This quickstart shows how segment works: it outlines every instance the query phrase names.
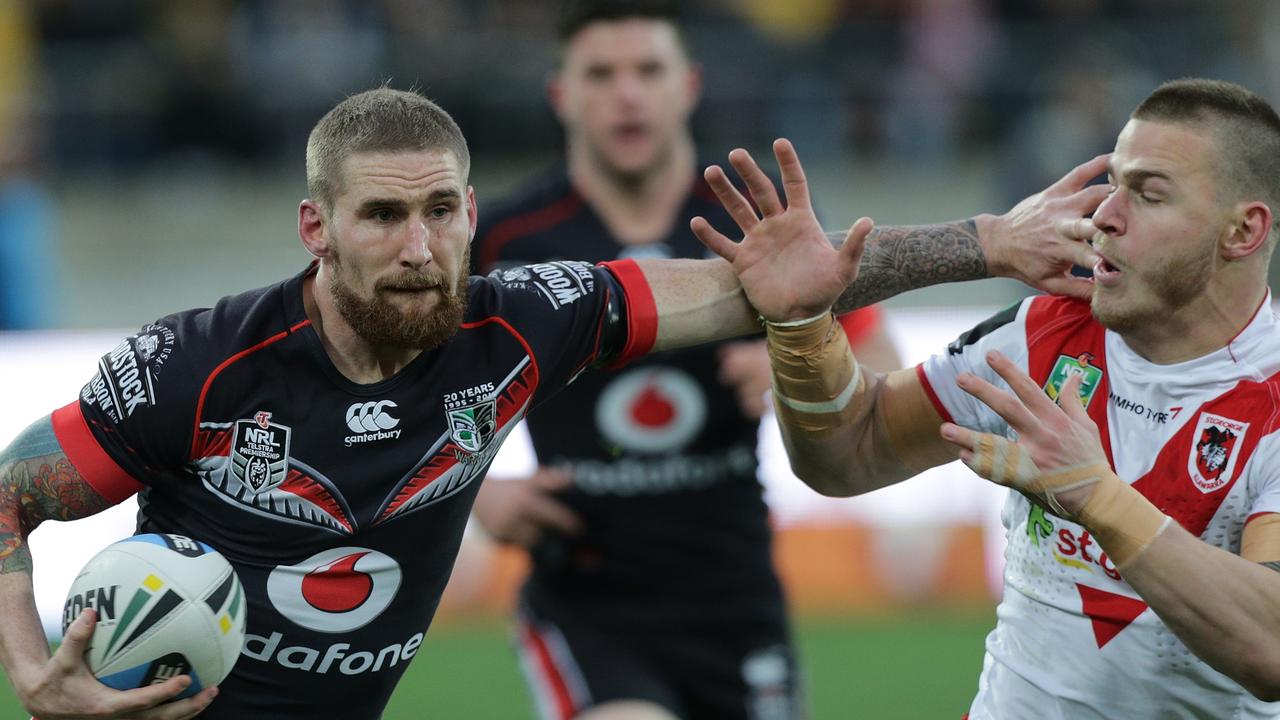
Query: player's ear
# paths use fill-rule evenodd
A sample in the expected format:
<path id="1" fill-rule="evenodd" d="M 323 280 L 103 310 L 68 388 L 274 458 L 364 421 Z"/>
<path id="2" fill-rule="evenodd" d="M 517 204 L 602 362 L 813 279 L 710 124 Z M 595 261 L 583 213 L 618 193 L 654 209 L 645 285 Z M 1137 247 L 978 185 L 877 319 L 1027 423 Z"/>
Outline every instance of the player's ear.
<path id="1" fill-rule="evenodd" d="M 559 69 L 555 69 L 547 73 L 545 83 L 545 90 L 548 102 L 551 108 L 558 118 L 563 122 L 564 85 L 562 79 L 562 74 Z"/>
<path id="2" fill-rule="evenodd" d="M 307 251 L 315 257 L 320 258 L 326 257 L 330 250 L 327 229 L 327 215 L 319 203 L 310 199 L 305 199 L 300 203 L 298 225 L 300 238 Z"/>
<path id="3" fill-rule="evenodd" d="M 467 186 L 467 208 L 469 223 L 469 241 L 474 239 L 476 233 L 478 222 L 478 206 L 476 200 L 473 186 Z"/>
<path id="4" fill-rule="evenodd" d="M 1236 209 L 1232 228 L 1222 243 L 1221 251 L 1223 258 L 1229 261 L 1243 259 L 1253 254 L 1265 246 L 1272 228 L 1273 216 L 1268 206 L 1264 203 L 1255 201 L 1239 205 Z"/>
<path id="5" fill-rule="evenodd" d="M 699 63 L 694 62 L 689 65 L 686 81 L 686 96 L 689 107 L 688 109 L 690 113 L 697 107 L 700 101 L 704 87 L 703 76 L 703 66 Z"/>

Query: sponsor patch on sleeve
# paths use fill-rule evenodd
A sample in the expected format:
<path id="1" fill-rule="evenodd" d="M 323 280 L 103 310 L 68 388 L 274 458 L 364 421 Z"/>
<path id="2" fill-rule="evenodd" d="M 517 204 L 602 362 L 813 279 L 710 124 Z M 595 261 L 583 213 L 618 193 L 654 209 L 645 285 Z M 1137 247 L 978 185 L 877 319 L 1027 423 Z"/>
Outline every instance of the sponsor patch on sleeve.
<path id="1" fill-rule="evenodd" d="M 159 325 L 147 325 L 137 334 L 123 340 L 99 361 L 97 373 L 82 390 L 81 397 L 88 405 L 98 407 L 114 424 L 129 417 L 140 407 L 154 405 L 156 401 L 156 381 L 175 346 L 175 334 L 170 328 Z"/>
<path id="2" fill-rule="evenodd" d="M 595 280 L 590 263 L 577 261 L 555 261 L 495 270 L 490 277 L 496 277 L 505 287 L 528 290 L 544 298 L 553 308 L 558 309 L 572 304 L 585 295 L 595 292 Z"/>

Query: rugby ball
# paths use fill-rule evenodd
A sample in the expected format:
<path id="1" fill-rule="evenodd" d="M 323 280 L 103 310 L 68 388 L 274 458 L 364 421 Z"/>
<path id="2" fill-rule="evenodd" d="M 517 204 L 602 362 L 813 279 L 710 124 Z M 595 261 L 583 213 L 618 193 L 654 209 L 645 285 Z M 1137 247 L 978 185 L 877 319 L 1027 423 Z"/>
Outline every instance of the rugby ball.
<path id="1" fill-rule="evenodd" d="M 176 534 L 140 534 L 112 544 L 93 557 L 76 576 L 64 606 L 63 631 L 87 608 L 95 608 L 98 618 L 86 659 L 92 671 L 104 685 L 123 690 L 147 686 L 184 673 L 190 676 L 193 683 L 178 697 L 190 697 L 205 687 L 220 683 L 230 672 L 240 653 L 245 634 L 246 605 L 242 586 L 228 561 L 207 544 Z"/>

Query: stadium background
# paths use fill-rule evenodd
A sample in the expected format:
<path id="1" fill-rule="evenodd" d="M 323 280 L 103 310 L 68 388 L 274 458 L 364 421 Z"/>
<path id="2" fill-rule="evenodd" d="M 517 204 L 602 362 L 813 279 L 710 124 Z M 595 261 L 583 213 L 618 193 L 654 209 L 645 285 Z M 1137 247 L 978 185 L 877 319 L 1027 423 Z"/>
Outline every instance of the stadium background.
<path id="1" fill-rule="evenodd" d="M 544 75 L 555 61 L 554 3 L 529 0 L 0 0 L 0 332 L 0 444 L 73 394 L 117 336 L 155 317 L 292 274 L 308 260 L 296 238 L 296 202 L 305 195 L 301 158 L 308 129 L 338 98 L 381 82 L 419 89 L 454 113 L 470 140 L 480 208 L 563 152 L 560 131 L 542 96 Z M 829 225 L 844 225 L 865 213 L 884 223 L 940 221 L 1005 208 L 1086 158 L 1107 150 L 1132 105 L 1163 79 L 1199 74 L 1242 82 L 1276 102 L 1280 88 L 1280 3 L 1248 0 L 698 0 L 685 2 L 687 41 L 704 68 L 706 91 L 694 127 L 703 154 L 717 160 L 738 144 L 762 154 L 779 134 L 795 140 Z M 958 718 L 972 694 L 992 613 L 1000 544 L 994 529 L 997 494 L 956 467 L 867 498 L 831 502 L 798 488 L 777 459 L 776 439 L 768 439 L 770 498 L 779 530 L 778 557 L 796 611 L 815 718 Z M 529 718 L 503 616 L 521 562 L 471 534 L 440 615 L 388 712 L 388 718 Z M 912 363 L 984 314 L 1023 295 L 1013 283 L 987 282 L 921 291 L 889 302 L 893 336 Z M 42 527 L 35 539 L 39 590 L 55 608 L 82 559 L 129 527 L 128 507 L 108 518 Z M 0 689 L 0 718 L 21 716 L 5 687 Z M 524 463 L 517 450 L 502 462 Z"/>

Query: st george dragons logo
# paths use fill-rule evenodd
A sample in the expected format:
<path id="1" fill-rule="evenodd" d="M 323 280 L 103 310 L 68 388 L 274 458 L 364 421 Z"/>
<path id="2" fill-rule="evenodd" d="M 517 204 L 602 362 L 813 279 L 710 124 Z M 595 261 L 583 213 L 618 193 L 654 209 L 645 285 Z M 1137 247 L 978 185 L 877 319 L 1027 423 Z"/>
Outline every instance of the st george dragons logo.
<path id="1" fill-rule="evenodd" d="M 1225 486 L 1231 480 L 1236 460 L 1250 424 L 1203 412 L 1193 435 L 1194 441 L 1188 460 L 1188 471 L 1193 482 L 1200 491 L 1207 493 Z"/>

